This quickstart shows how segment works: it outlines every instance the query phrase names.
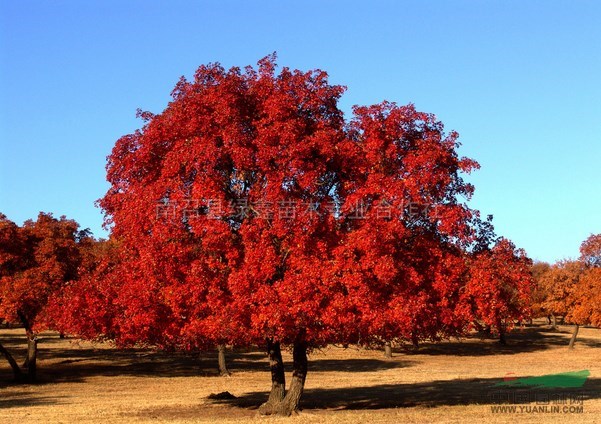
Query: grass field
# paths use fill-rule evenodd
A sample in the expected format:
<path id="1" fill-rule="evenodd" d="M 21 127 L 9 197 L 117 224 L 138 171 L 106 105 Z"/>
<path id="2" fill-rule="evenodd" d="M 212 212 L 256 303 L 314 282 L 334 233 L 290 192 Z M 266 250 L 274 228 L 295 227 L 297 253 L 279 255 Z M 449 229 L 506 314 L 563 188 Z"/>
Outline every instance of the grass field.
<path id="1" fill-rule="evenodd" d="M 601 422 L 601 330 L 583 328 L 574 351 L 567 350 L 570 327 L 560 327 L 561 332 L 551 332 L 545 325 L 539 324 L 512 331 L 504 348 L 495 341 L 474 337 L 435 344 L 425 344 L 418 350 L 397 348 L 392 359 L 386 360 L 380 351 L 332 347 L 311 353 L 302 413 L 292 418 L 261 417 L 255 408 L 267 398 L 270 381 L 266 357 L 261 351 L 230 352 L 228 359 L 232 377 L 219 377 L 216 370 L 216 353 L 205 353 L 202 358 L 142 350 L 118 350 L 109 345 L 61 339 L 54 333 L 41 334 L 38 372 L 39 383 L 32 385 L 15 385 L 10 382 L 12 376 L 6 360 L 0 361 L 0 423 L 193 423 L 213 421 L 228 422 L 291 422 L 295 423 L 348 422 L 490 422 Z M 494 386 L 507 376 L 524 377 L 559 373 L 589 369 L 590 375 L 582 388 L 505 388 Z M 502 405 L 499 396 L 527 397 L 517 406 L 538 406 L 532 399 L 549 399 L 548 412 L 493 413 L 491 407 Z M 0 329 L 0 340 L 22 360 L 25 346 L 23 329 Z M 209 394 L 229 391 L 236 399 L 218 401 L 206 399 Z M 583 412 L 555 412 L 551 405 L 581 407 Z M 290 354 L 285 351 L 284 361 L 290 364 Z M 570 405 L 571 399 L 578 399 L 583 403 Z M 557 403 L 566 398 L 567 404 Z"/>

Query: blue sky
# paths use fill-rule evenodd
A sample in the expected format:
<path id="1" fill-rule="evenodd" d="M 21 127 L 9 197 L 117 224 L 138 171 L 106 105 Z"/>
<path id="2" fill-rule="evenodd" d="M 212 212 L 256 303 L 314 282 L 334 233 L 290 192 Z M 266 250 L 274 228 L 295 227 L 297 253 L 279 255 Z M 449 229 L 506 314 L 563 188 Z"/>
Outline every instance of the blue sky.
<path id="1" fill-rule="evenodd" d="M 43 210 L 72 217 L 101 237 L 102 213 L 92 203 L 106 192 L 104 162 L 116 139 L 142 125 L 135 117 L 136 107 L 160 113 L 180 75 L 190 76 L 200 64 L 218 61 L 227 67 L 251 64 L 277 50 L 280 65 L 303 69 L 321 68 L 329 72 L 331 81 L 349 87 L 340 104 L 347 113 L 353 104 L 368 104 L 388 100 L 402 104 L 413 102 L 419 110 L 435 113 L 447 128 L 460 132 L 461 154 L 477 159 L 483 168 L 468 179 L 477 186 L 472 206 L 494 216 L 497 231 L 528 251 L 532 258 L 549 261 L 577 256 L 580 242 L 592 233 L 601 233 L 601 10 L 601 1 L 503 0 L 375 1 L 371 2 L 335 1 L 170 1 L 0 1 L 0 211 L 19 224 Z"/>

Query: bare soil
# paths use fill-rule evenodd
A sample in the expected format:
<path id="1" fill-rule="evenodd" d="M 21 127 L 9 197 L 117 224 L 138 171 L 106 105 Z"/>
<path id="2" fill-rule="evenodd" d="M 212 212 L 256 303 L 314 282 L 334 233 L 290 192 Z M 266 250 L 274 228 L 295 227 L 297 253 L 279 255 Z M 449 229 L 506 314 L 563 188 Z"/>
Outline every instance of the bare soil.
<path id="1" fill-rule="evenodd" d="M 419 349 L 396 347 L 392 359 L 385 359 L 383 351 L 333 346 L 310 353 L 308 377 L 300 415 L 291 418 L 261 417 L 256 408 L 267 398 L 271 382 L 266 355 L 259 350 L 228 351 L 228 365 L 232 377 L 219 377 L 216 351 L 192 355 L 158 352 L 147 349 L 119 350 L 108 344 L 62 339 L 50 331 L 41 335 L 37 384 L 12 384 L 12 374 L 4 358 L 0 358 L 0 423 L 187 423 L 218 422 L 364 423 L 398 422 L 419 423 L 509 422 L 556 423 L 562 422 L 601 423 L 601 329 L 582 328 L 575 349 L 567 349 L 571 328 L 563 325 L 556 333 L 541 323 L 512 331 L 505 346 L 477 335 L 463 339 L 423 345 Z M 494 386 L 508 378 L 537 376 L 588 369 L 591 374 L 582 388 L 509 388 Z M 22 363 L 25 353 L 25 338 L 23 329 L 2 329 L 0 340 Z M 493 412 L 492 407 L 517 405 L 516 412 Z M 234 399 L 209 399 L 210 395 L 228 391 Z M 292 359 L 287 350 L 283 355 L 288 367 Z M 552 409 L 554 405 L 560 406 L 560 413 Z M 542 408 L 548 399 L 547 412 Z"/>

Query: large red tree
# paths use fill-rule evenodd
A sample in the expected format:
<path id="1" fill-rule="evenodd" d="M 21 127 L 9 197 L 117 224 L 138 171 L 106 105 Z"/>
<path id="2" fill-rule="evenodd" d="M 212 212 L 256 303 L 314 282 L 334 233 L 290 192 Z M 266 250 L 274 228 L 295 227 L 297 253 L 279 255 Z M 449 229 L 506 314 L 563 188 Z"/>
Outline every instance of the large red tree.
<path id="1" fill-rule="evenodd" d="M 457 155 L 457 134 L 445 135 L 442 124 L 432 115 L 387 103 L 354 109 L 354 117 L 346 123 L 336 103 L 345 89 L 329 84 L 325 71 L 276 70 L 275 57 L 267 57 L 255 68 L 225 70 L 218 64 L 199 67 L 192 81 L 182 79 L 173 90 L 173 99 L 161 114 L 139 113 L 146 122 L 143 128 L 118 140 L 109 159 L 106 176 L 112 187 L 100 202 L 113 238 L 121 243 L 118 265 L 100 268 L 100 278 L 109 281 L 111 302 L 119 307 L 111 321 L 112 330 L 102 330 L 124 344 L 147 343 L 167 348 L 187 349 L 220 344 L 266 344 L 272 372 L 272 391 L 261 412 L 289 414 L 298 408 L 307 370 L 307 350 L 329 343 L 436 338 L 463 332 L 467 325 L 458 308 L 466 270 L 463 251 L 475 239 L 471 226 L 475 216 L 464 203 L 473 190 L 460 176 L 478 165 Z M 280 345 L 293 346 L 294 370 L 290 387 L 286 392 Z"/>

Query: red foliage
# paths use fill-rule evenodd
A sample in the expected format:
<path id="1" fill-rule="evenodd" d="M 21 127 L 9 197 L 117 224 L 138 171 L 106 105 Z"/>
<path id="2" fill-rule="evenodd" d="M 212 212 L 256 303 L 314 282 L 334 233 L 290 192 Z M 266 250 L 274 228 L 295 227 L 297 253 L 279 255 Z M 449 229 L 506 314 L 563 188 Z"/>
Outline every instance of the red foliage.
<path id="1" fill-rule="evenodd" d="M 118 329 L 116 317 L 120 315 L 115 301 L 118 297 L 116 293 L 121 289 L 116 268 L 119 264 L 119 245 L 113 241 L 98 241 L 90 240 L 81 247 L 82 262 L 80 266 L 78 279 L 70 281 L 63 286 L 62 290 L 54 294 L 49 301 L 48 307 L 51 318 L 56 328 L 65 334 L 76 334 L 82 338 L 115 340 Z"/>
<path id="2" fill-rule="evenodd" d="M 47 320 L 49 298 L 61 290 L 68 281 L 76 279 L 80 262 L 79 243 L 80 235 L 77 222 L 64 218 L 56 219 L 50 214 L 40 213 L 36 221 L 27 220 L 21 228 L 0 214 L 0 316 L 8 320 L 21 322 L 29 333 L 38 331 L 52 324 Z"/>
<path id="3" fill-rule="evenodd" d="M 322 282 L 322 267 L 337 233 L 336 223 L 327 206 L 340 164 L 336 159 L 335 146 L 343 142 L 342 115 L 335 105 L 343 88 L 328 85 L 325 73 L 319 71 L 303 73 L 286 69 L 276 76 L 272 59 L 264 59 L 256 72 L 252 69 L 224 71 L 219 65 L 202 66 L 197 72 L 193 82 L 181 81 L 173 92 L 174 100 L 162 114 L 152 117 L 143 130 L 119 140 L 109 160 L 108 177 L 113 186 L 100 203 L 106 211 L 115 235 L 136 259 L 126 266 L 140 273 L 128 272 L 120 276 L 125 288 L 136 287 L 136 293 L 152 293 L 152 302 L 139 297 L 125 303 L 132 310 L 128 317 L 148 317 L 150 310 L 164 309 L 167 319 L 161 321 L 156 313 L 146 324 L 164 328 L 164 321 L 179 322 L 174 327 L 180 331 L 161 342 L 187 349 L 207 343 L 243 343 L 272 337 L 291 342 L 301 330 L 310 339 L 323 339 L 323 326 L 318 314 L 329 295 Z M 271 205 L 271 218 L 257 214 L 261 205 Z M 138 327 L 131 329 L 137 339 L 145 339 Z M 289 208 L 287 215 L 281 213 L 284 206 Z"/>
<path id="4" fill-rule="evenodd" d="M 580 246 L 580 251 L 581 255 L 580 260 L 588 266 L 595 267 L 601 267 L 601 234 L 589 236 Z"/>
<path id="5" fill-rule="evenodd" d="M 472 235 L 470 224 L 473 214 L 459 198 L 469 199 L 474 188 L 462 181 L 461 172 L 470 172 L 477 164 L 456 154 L 457 134 L 444 135 L 442 125 L 433 115 L 417 112 L 412 105 L 398 107 L 390 102 L 369 107 L 356 107 L 348 136 L 353 143 L 345 150 L 344 189 L 341 193 L 341 213 L 339 217 L 342 241 L 335 251 L 335 272 L 348 297 L 339 303 L 356 312 L 348 322 L 351 327 L 360 329 L 362 341 L 401 339 L 415 343 L 424 339 L 434 339 L 463 332 L 466 324 L 456 311 L 464 268 L 462 246 L 470 242 Z M 365 209 L 362 219 L 354 219 L 359 208 Z"/>
<path id="6" fill-rule="evenodd" d="M 527 258 L 506 242 L 469 259 L 467 248 L 477 242 L 487 244 L 489 233 L 478 241 L 474 226 L 479 216 L 465 205 L 474 189 L 461 178 L 479 164 L 457 155 L 457 133 L 444 134 L 443 125 L 432 115 L 390 103 L 354 108 L 354 117 L 347 124 L 336 104 L 344 88 L 328 84 L 326 72 L 283 69 L 277 74 L 274 57 L 266 57 L 254 68 L 224 70 L 220 65 L 200 66 L 192 81 L 181 80 L 173 90 L 173 100 L 161 114 L 139 113 L 146 122 L 143 128 L 118 140 L 106 166 L 111 188 L 99 203 L 106 213 L 106 222 L 119 246 L 116 253 L 98 257 L 87 275 L 65 293 L 81 316 L 90 317 L 78 332 L 89 337 L 111 338 L 121 344 L 148 343 L 166 348 L 193 349 L 222 343 L 247 344 L 271 339 L 285 344 L 301 341 L 311 346 L 335 342 L 436 339 L 465 332 L 474 313 L 484 320 L 505 321 L 523 315 L 528 280 L 522 273 Z M 65 316 L 62 322 L 76 330 L 77 320 Z"/>
<path id="7" fill-rule="evenodd" d="M 531 295 L 534 289 L 534 283 L 531 273 L 532 262 L 521 249 L 517 249 L 510 241 L 500 238 L 493 247 L 473 254 L 469 264 L 469 278 L 463 294 L 465 303 L 470 306 L 472 317 L 502 333 L 510 329 L 514 324 L 516 319 L 520 321 L 530 316 Z"/>

